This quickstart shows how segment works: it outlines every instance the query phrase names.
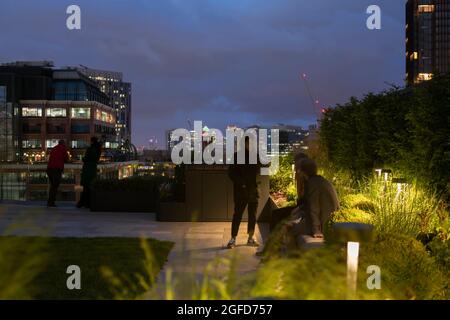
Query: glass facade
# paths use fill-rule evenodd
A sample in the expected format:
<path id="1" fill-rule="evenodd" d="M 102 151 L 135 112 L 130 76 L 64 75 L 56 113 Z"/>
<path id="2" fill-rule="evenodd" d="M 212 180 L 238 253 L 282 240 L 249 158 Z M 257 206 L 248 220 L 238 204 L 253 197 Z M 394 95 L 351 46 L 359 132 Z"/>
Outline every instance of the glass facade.
<path id="1" fill-rule="evenodd" d="M 71 142 L 71 148 L 74 149 L 84 149 L 89 147 L 89 143 L 87 141 L 83 140 L 74 140 L 72 141 Z"/>
<path id="2" fill-rule="evenodd" d="M 15 152 L 13 132 L 13 109 L 12 104 L 7 102 L 7 86 L 0 86 L 0 161 L 13 161 L 15 157 Z"/>
<path id="3" fill-rule="evenodd" d="M 38 149 L 42 148 L 42 144 L 40 139 L 31 139 L 27 140 L 22 140 L 22 148 L 27 149 Z"/>
<path id="4" fill-rule="evenodd" d="M 66 117 L 66 109 L 64 108 L 47 108 L 46 111 L 46 116 L 49 117 Z"/>
<path id="5" fill-rule="evenodd" d="M 59 140 L 57 139 L 47 139 L 46 142 L 46 148 L 52 148 L 56 146 L 58 144 Z"/>
<path id="6" fill-rule="evenodd" d="M 85 108 L 79 107 L 81 108 L 71 108 L 71 118 L 80 119 L 90 119 L 90 108 Z"/>
<path id="7" fill-rule="evenodd" d="M 72 124 L 71 127 L 71 133 L 74 134 L 86 134 L 90 133 L 90 125 L 88 124 Z"/>
<path id="8" fill-rule="evenodd" d="M 42 117 L 42 108 L 40 107 L 22 107 L 22 117 Z"/>
<path id="9" fill-rule="evenodd" d="M 409 84 L 413 84 L 432 79 L 434 74 L 444 74 L 450 72 L 450 2 L 447 0 L 408 0 L 406 6 L 406 79 Z"/>

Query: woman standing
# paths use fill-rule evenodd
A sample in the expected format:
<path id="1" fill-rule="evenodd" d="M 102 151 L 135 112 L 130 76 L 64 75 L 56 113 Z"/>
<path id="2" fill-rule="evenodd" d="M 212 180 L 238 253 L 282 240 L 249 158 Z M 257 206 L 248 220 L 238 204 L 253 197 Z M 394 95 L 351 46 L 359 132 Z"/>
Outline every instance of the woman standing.
<path id="1" fill-rule="evenodd" d="M 93 181 L 96 177 L 97 173 L 97 165 L 99 161 L 101 153 L 101 145 L 99 142 L 97 137 L 91 137 L 91 144 L 86 151 L 85 155 L 83 158 L 83 164 L 81 176 L 81 184 L 83 187 L 83 191 L 80 200 L 77 204 L 78 209 L 82 207 L 90 208 L 90 198 L 91 186 Z"/>

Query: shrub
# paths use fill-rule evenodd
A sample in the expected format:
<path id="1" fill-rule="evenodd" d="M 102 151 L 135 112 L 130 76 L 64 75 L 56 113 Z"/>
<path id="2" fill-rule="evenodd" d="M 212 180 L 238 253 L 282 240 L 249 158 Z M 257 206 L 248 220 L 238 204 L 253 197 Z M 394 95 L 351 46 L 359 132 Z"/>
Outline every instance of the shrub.
<path id="1" fill-rule="evenodd" d="M 373 215 L 360 209 L 356 208 L 343 208 L 333 214 L 332 219 L 333 222 L 349 222 L 358 223 L 371 224 L 373 220 Z"/>
<path id="2" fill-rule="evenodd" d="M 448 298 L 448 279 L 440 270 L 435 260 L 426 251 L 421 243 L 412 238 L 394 235 L 386 237 L 378 237 L 375 242 L 367 244 L 361 244 L 358 280 L 358 289 L 355 296 L 349 296 L 347 292 L 346 277 L 346 253 L 345 248 L 331 245 L 321 248 L 298 253 L 298 257 L 281 259 L 272 259 L 262 265 L 257 274 L 254 287 L 252 291 L 252 296 L 259 297 L 272 297 L 282 299 L 344 299 L 348 298 L 365 299 L 444 299 Z M 381 290 L 368 290 L 366 282 L 368 278 L 367 267 L 375 264 L 381 268 Z"/>
<path id="3" fill-rule="evenodd" d="M 92 188 L 99 191 L 130 191 L 134 192 L 141 191 L 147 191 L 158 190 L 163 183 L 168 181 L 168 179 L 164 177 L 154 176 L 149 177 L 132 177 L 124 179 L 96 179 L 93 183 Z"/>
<path id="4" fill-rule="evenodd" d="M 376 265 L 380 267 L 382 279 L 382 291 L 388 291 L 392 299 L 444 299 L 448 298 L 448 279 L 439 267 L 436 261 L 427 252 L 424 246 L 418 241 L 413 238 L 400 235 L 381 235 L 376 242 L 369 244 L 361 249 L 360 263 L 364 270 L 368 265 Z"/>
<path id="5" fill-rule="evenodd" d="M 362 194 L 350 194 L 345 196 L 344 196 L 341 201 L 341 205 L 344 207 L 348 208 L 353 209 L 353 208 L 362 210 L 368 212 L 372 213 L 375 211 L 375 207 L 376 207 L 374 202 L 366 196 Z"/>

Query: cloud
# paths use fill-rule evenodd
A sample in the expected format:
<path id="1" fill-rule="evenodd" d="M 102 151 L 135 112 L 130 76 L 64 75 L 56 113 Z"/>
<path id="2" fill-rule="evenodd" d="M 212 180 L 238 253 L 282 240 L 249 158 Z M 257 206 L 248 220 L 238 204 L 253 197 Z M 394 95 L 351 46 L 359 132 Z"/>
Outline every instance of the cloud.
<path id="1" fill-rule="evenodd" d="M 309 73 L 311 91 L 325 106 L 343 102 L 351 96 L 360 96 L 370 91 L 378 91 L 386 88 L 385 81 L 401 84 L 404 72 L 404 1 L 379 0 L 378 4 L 382 9 L 382 31 L 370 31 L 365 28 L 366 9 L 373 1 L 361 0 L 318 0 L 314 1 L 292 0 L 231 0 L 223 1 L 205 0 L 77 1 L 82 11 L 82 31 L 70 31 L 65 28 L 65 9 L 70 3 L 66 1 L 44 1 L 3 0 L 0 4 L 0 29 L 10 31 L 1 33 L 0 57 L 5 60 L 30 60 L 53 59 L 59 65 L 85 65 L 97 68 L 122 71 L 126 80 L 133 83 L 133 139 L 138 144 L 144 144 L 149 136 L 157 136 L 162 142 L 165 129 L 187 125 L 185 121 L 202 115 L 204 121 L 223 128 L 229 123 L 255 124 L 288 123 L 306 123 L 314 120 L 314 111 L 304 85 L 298 75 L 303 72 Z"/>

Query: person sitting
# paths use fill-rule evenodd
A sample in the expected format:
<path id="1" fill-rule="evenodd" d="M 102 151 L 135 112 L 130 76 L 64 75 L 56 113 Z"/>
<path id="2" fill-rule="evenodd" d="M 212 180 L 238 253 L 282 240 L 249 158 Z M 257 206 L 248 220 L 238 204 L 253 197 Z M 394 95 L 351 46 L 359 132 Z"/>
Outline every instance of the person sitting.
<path id="1" fill-rule="evenodd" d="M 301 162 L 301 171 L 306 175 L 306 180 L 303 200 L 304 202 L 298 221 L 292 224 L 292 232 L 297 239 L 302 235 L 312 236 L 314 238 L 324 238 L 324 232 L 325 226 L 333 212 L 339 210 L 339 202 L 336 191 L 332 184 L 327 179 L 317 174 L 317 166 L 315 161 L 310 159 L 306 159 Z"/>

